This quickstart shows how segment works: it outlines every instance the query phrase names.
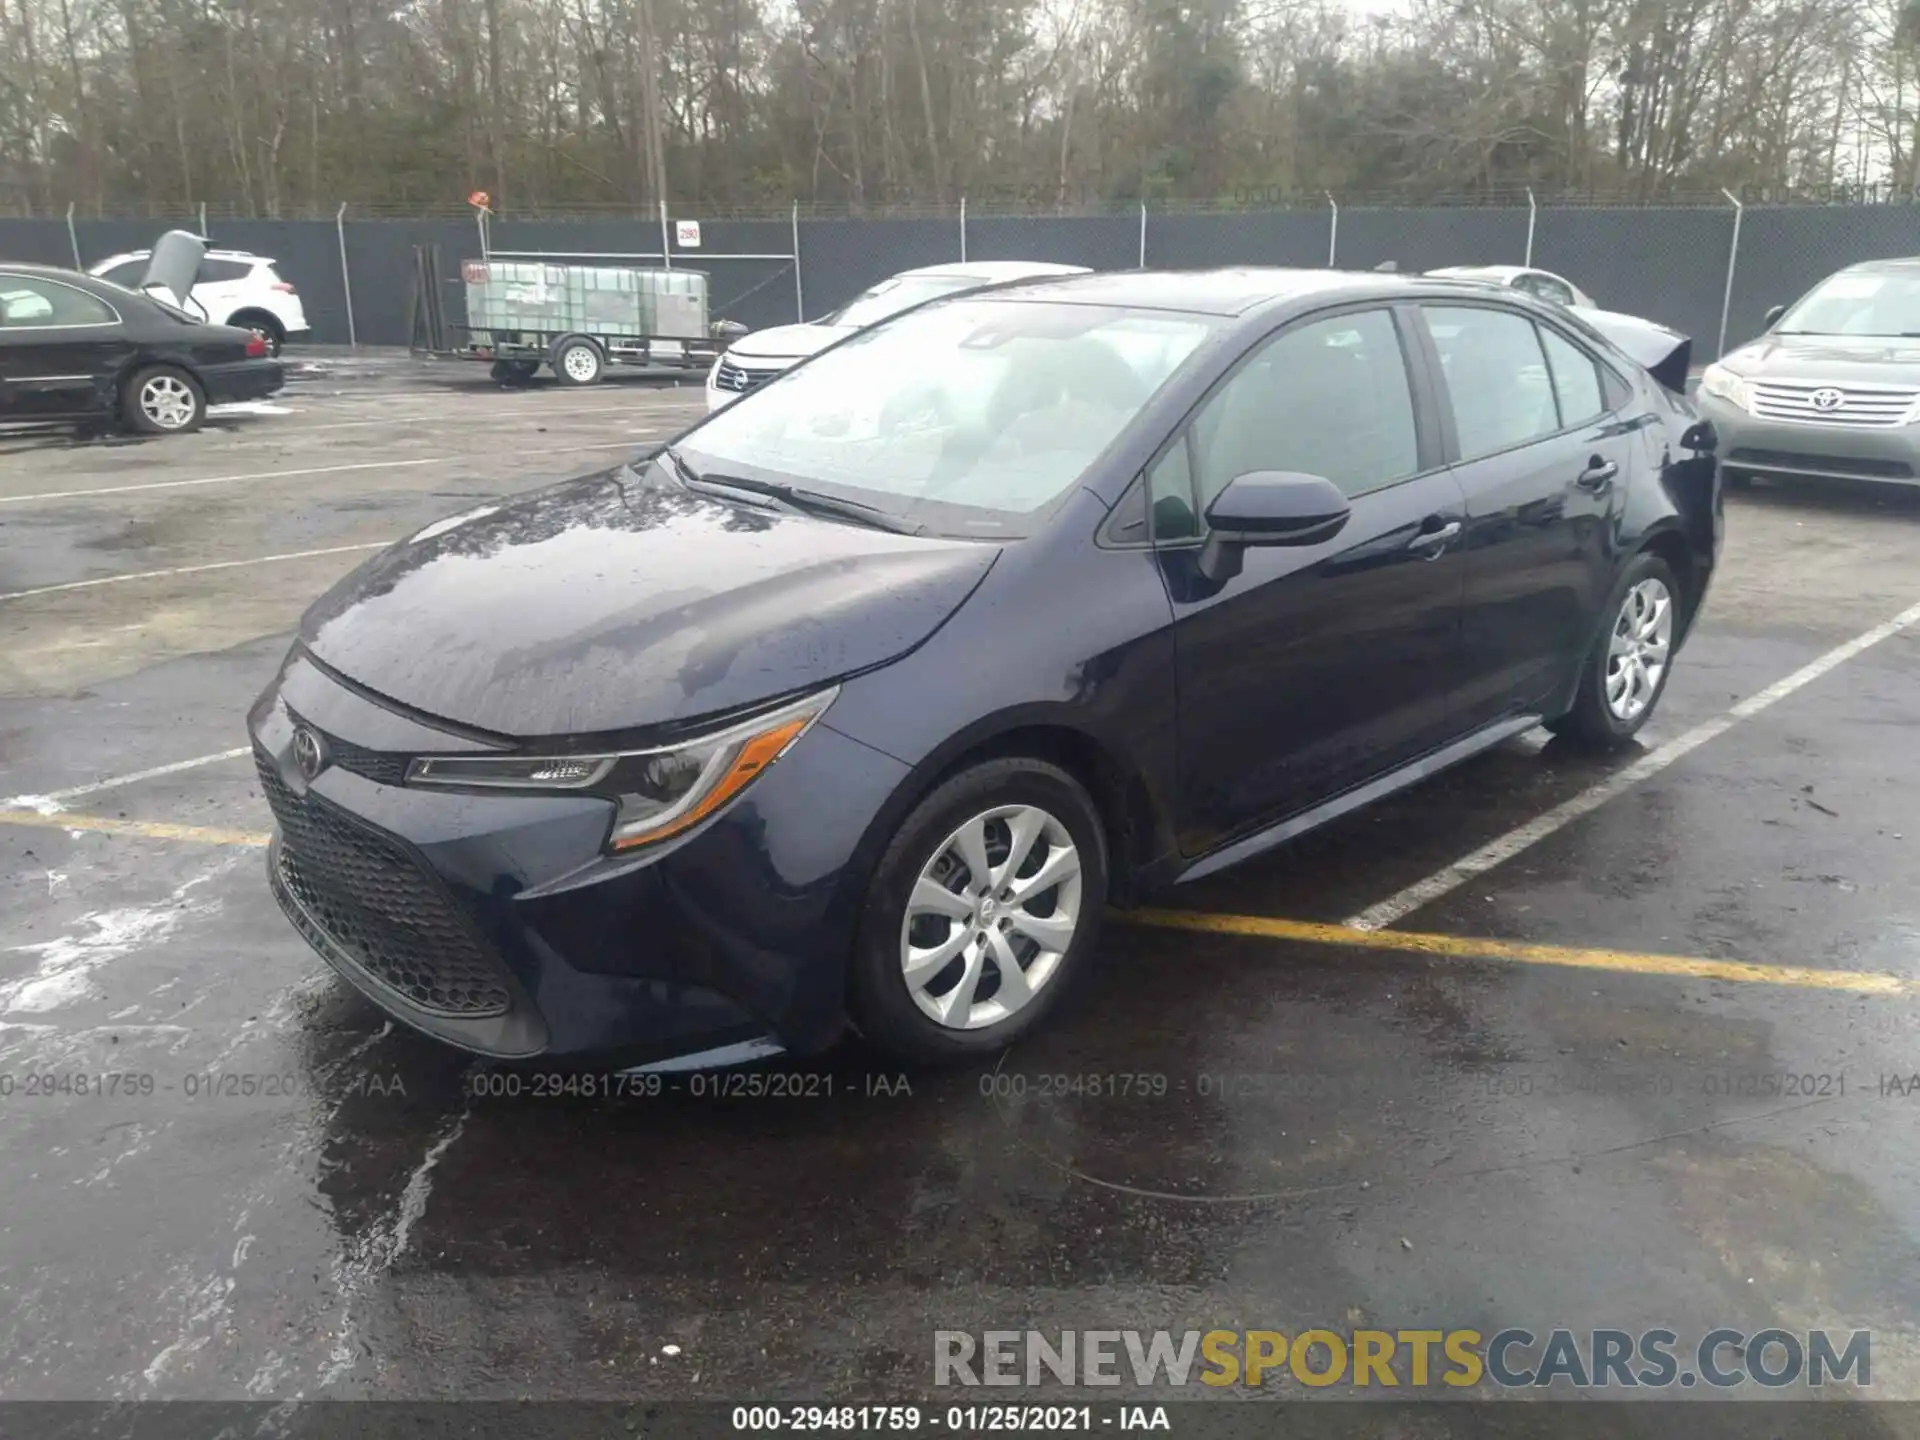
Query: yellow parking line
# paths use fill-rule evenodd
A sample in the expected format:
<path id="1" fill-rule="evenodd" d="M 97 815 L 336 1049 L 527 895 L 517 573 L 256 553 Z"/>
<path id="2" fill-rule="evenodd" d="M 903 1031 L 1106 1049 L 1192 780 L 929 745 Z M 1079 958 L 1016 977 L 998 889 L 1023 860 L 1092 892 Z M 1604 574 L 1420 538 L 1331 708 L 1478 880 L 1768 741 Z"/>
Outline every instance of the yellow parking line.
<path id="1" fill-rule="evenodd" d="M 153 839 L 190 841 L 223 845 L 265 847 L 272 837 L 267 833 L 127 819 L 117 819 L 62 811 L 50 813 L 17 809 L 0 809 L 0 825 L 93 832 Z"/>
<path id="2" fill-rule="evenodd" d="M 1843 991 L 1892 997 L 1914 993 L 1915 983 L 1890 974 L 1742 962 L 1665 954 L 1642 953 L 1388 930 L 1359 930 L 1345 926 L 1256 916 L 1179 911 L 1146 908 L 1116 912 L 1121 921 L 1152 927 L 1424 954 L 1461 959 L 1494 959 L 1563 967 Z"/>
<path id="3" fill-rule="evenodd" d="M 1475 960 L 1502 960 L 1559 967 L 1819 989 L 1885 996 L 1915 994 L 1916 983 L 1891 974 L 1750 963 L 1688 956 L 1620 951 L 1392 930 L 1360 930 L 1343 925 L 1244 915 L 1147 908 L 1114 912 L 1120 922 L 1149 927 Z M 25 809 L 0 809 L 0 824 L 233 846 L 264 847 L 271 841 L 270 833 L 95 816 L 64 811 L 47 814 Z"/>

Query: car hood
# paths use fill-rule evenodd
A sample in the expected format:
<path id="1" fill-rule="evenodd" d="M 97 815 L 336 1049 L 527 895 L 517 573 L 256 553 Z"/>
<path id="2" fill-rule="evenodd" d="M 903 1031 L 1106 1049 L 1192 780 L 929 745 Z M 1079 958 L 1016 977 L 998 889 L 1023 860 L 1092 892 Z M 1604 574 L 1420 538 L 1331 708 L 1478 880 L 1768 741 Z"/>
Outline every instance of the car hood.
<path id="1" fill-rule="evenodd" d="M 817 324 L 797 324 L 755 331 L 734 342 L 728 349 L 728 355 L 742 360 L 763 359 L 795 360 L 812 355 L 851 333 L 849 328 Z"/>
<path id="2" fill-rule="evenodd" d="M 902 656 L 939 627 L 981 580 L 1000 551 L 990 543 L 923 538 L 728 503 L 622 466 L 432 524 L 373 558 L 316 602 L 302 619 L 301 641 L 316 658 L 348 679 L 427 715 L 504 736 L 539 737 L 672 727 L 838 679 Z"/>
<path id="3" fill-rule="evenodd" d="M 1725 367 L 1748 378 L 1782 377 L 1803 380 L 1826 379 L 1910 384 L 1920 383 L 1920 337 L 1769 334 L 1733 352 L 1722 362 Z"/>

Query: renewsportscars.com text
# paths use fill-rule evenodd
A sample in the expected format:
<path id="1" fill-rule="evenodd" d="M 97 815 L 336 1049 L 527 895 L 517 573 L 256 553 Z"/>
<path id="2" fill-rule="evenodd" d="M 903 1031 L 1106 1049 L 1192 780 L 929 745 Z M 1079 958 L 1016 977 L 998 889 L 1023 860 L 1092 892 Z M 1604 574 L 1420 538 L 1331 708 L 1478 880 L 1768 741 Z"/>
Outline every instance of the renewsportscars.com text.
<path id="1" fill-rule="evenodd" d="M 1130 1330 L 934 1332 L 935 1386 L 1170 1386 L 1348 1386 L 1357 1389 L 1494 1386 L 1509 1389 L 1564 1385 L 1584 1389 L 1871 1386 L 1871 1332 L 1713 1329 L 1689 1344 L 1670 1328 L 1530 1331 L 1513 1327 L 1486 1336 L 1474 1329 L 1426 1329 L 1143 1331 Z"/>

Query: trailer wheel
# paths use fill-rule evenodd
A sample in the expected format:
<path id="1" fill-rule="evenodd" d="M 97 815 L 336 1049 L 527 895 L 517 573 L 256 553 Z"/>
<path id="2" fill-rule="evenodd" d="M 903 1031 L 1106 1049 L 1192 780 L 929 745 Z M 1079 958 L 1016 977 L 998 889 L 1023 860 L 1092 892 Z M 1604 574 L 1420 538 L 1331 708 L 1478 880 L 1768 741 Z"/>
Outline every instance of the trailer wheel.
<path id="1" fill-rule="evenodd" d="M 604 372 L 604 361 L 599 347 L 591 340 L 576 338 L 564 341 L 556 347 L 551 362 L 554 373 L 561 384 L 572 386 L 592 385 L 600 381 Z"/>

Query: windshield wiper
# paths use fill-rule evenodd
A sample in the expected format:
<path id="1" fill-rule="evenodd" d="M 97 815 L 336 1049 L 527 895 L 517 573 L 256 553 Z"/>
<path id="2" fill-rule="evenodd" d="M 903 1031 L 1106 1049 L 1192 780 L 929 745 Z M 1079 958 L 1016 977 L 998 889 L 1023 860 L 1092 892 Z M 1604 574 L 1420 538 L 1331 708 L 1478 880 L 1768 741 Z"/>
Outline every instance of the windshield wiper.
<path id="1" fill-rule="evenodd" d="M 920 534 L 924 527 L 867 504 L 785 484 L 720 474 L 699 474 L 669 449 L 666 453 L 674 461 L 683 479 L 698 487 L 730 490 L 773 500 L 797 512 L 830 517 L 900 534 Z"/>

